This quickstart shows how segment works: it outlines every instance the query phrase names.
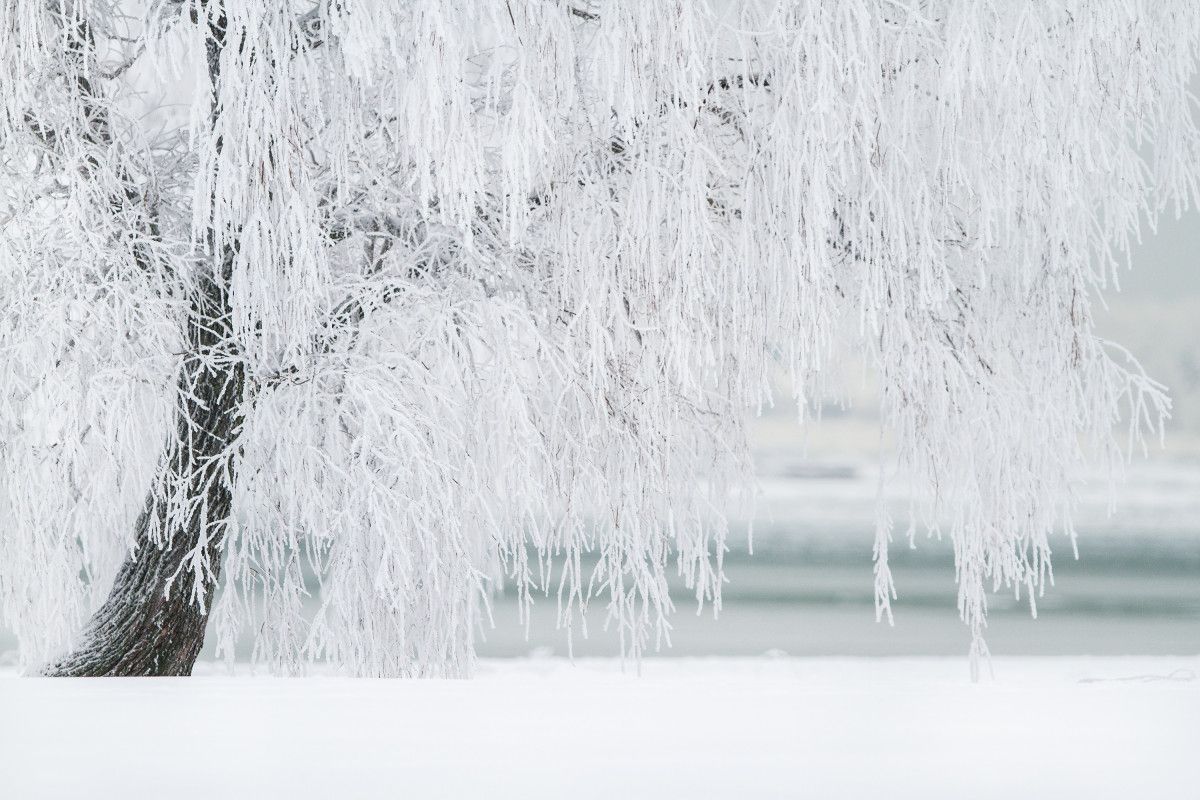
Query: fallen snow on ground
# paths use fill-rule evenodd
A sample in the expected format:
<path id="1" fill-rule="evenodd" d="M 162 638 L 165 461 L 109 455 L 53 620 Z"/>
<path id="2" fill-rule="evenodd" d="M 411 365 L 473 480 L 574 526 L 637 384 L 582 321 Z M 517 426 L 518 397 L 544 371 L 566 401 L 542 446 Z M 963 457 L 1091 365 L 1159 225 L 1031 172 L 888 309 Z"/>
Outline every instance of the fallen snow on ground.
<path id="1" fill-rule="evenodd" d="M 209 667 L 193 679 L 0 679 L 0 797 L 9 798 L 569 798 L 800 798 L 1184 798 L 1200 796 L 1200 657 L 996 658 L 994 679 L 970 684 L 965 659 L 681 659 L 645 661 L 639 678 L 614 661 L 541 659 L 484 661 L 473 681 L 394 681 L 335 678 L 281 679 L 222 674 Z"/>

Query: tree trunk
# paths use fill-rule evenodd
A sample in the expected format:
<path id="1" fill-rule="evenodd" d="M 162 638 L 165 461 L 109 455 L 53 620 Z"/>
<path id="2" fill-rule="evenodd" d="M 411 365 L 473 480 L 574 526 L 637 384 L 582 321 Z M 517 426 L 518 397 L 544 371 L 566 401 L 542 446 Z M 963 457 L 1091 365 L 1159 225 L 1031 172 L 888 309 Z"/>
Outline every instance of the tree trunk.
<path id="1" fill-rule="evenodd" d="M 136 522 L 134 548 L 120 570 L 108 597 L 88 623 L 76 650 L 42 670 L 45 676 L 188 676 L 203 645 L 207 620 L 207 608 L 196 599 L 197 581 L 203 581 L 202 596 L 211 600 L 220 576 L 223 537 L 231 521 L 235 461 L 233 451 L 242 426 L 240 412 L 245 389 L 244 368 L 232 346 L 233 337 L 229 291 L 234 249 L 216 246 L 215 231 L 209 234 L 213 272 L 202 277 L 191 298 L 187 327 L 187 351 L 180 368 L 174 436 L 141 515 Z M 201 0 L 191 11 L 193 21 L 199 21 L 202 9 L 207 15 L 206 61 L 213 88 L 211 111 L 214 126 L 219 112 L 216 88 L 221 76 L 220 54 L 224 47 L 227 23 L 219 0 Z M 199 577 L 188 561 L 200 548 L 205 566 Z M 86 25 L 79 41 L 92 41 Z"/>
<path id="2" fill-rule="evenodd" d="M 197 577 L 187 557 L 201 547 L 211 571 L 201 574 L 203 597 L 212 598 L 220 572 L 221 543 L 231 515 L 231 487 L 234 476 L 232 452 L 241 428 L 240 410 L 244 391 L 244 371 L 239 361 L 225 350 L 230 339 L 228 298 L 220 280 L 209 280 L 194 301 L 188 324 L 188 351 L 180 369 L 174 437 L 144 509 L 136 524 L 135 548 L 120 570 L 108 598 L 88 622 L 77 650 L 43 670 L 47 676 L 148 676 L 189 675 L 203 643 L 208 614 L 194 596 Z"/>

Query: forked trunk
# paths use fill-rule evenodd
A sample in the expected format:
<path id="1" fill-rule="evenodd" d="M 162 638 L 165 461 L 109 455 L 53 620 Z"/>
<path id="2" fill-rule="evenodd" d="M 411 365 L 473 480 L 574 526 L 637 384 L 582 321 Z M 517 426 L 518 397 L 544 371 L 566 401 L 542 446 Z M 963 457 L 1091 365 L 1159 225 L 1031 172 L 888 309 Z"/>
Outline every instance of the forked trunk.
<path id="1" fill-rule="evenodd" d="M 220 536 L 231 514 L 232 459 L 226 458 L 240 431 L 239 412 L 244 390 L 244 373 L 239 361 L 224 355 L 222 344 L 228 341 L 228 303 L 224 291 L 211 281 L 193 305 L 188 334 L 188 351 L 180 370 L 175 426 L 162 469 L 136 525 L 135 548 L 119 571 L 108 598 L 90 620 L 75 651 L 43 670 L 47 676 L 188 676 L 203 645 L 208 614 L 195 599 L 196 580 L 204 580 L 203 595 L 211 599 L 220 571 Z M 199 548 L 211 569 L 198 577 L 187 558 Z"/>

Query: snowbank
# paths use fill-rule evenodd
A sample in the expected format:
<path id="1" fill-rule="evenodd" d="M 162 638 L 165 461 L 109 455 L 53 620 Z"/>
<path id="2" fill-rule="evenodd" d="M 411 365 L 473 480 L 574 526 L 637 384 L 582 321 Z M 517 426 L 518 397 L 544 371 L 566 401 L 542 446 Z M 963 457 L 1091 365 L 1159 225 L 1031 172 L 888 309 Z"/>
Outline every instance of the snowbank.
<path id="1" fill-rule="evenodd" d="M 663 797 L 1114 798 L 1185 797 L 1200 785 L 1200 657 L 996 659 L 994 680 L 971 685 L 964 659 L 681 659 L 645 661 L 641 677 L 624 673 L 616 661 L 540 659 L 483 662 L 475 681 L 382 681 L 321 677 L 289 680 L 210 673 L 194 679 L 0 680 L 0 796 L 11 798 L 329 798 L 502 797 L 605 798 Z"/>

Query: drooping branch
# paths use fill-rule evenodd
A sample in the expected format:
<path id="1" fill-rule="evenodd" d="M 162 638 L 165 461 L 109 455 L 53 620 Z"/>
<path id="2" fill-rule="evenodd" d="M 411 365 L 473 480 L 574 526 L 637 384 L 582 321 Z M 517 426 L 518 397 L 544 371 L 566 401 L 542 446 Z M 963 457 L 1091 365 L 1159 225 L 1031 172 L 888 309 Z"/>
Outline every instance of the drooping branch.
<path id="1" fill-rule="evenodd" d="M 395 280 L 371 283 L 365 291 L 354 292 L 333 307 L 314 333 L 307 354 L 315 358 L 330 355 L 338 344 L 347 348 L 357 336 L 361 325 L 369 315 L 389 304 L 404 291 L 408 282 Z M 393 246 L 393 236 L 381 232 L 378 228 L 367 239 L 362 279 L 368 280 L 381 274 L 386 256 Z M 304 371 L 300 364 L 293 363 L 258 381 L 259 387 L 270 388 L 303 379 Z M 414 267 L 410 272 L 420 271 L 420 267 Z"/>
<path id="2" fill-rule="evenodd" d="M 84 148 L 78 169 L 84 180 L 99 182 L 99 177 L 107 168 L 112 171 L 116 186 L 108 195 L 106 202 L 112 216 L 128 225 L 132 234 L 131 255 L 137 268 L 168 296 L 174 293 L 174 275 L 170 261 L 158 255 L 162 245 L 161 225 L 156 203 L 149 189 L 143 189 L 131 170 L 129 159 L 115 137 L 108 104 L 96 82 L 99 74 L 95 67 L 96 42 L 90 19 L 59 9 L 56 15 L 63 31 L 66 56 L 63 62 L 65 88 L 76 98 L 78 107 L 78 127 L 72 126 L 68 132 L 58 130 L 39 119 L 33 111 L 25 112 L 25 122 L 32 134 L 46 147 L 61 158 L 69 158 L 67 139 L 77 137 Z"/>

